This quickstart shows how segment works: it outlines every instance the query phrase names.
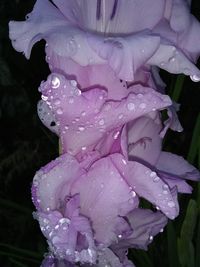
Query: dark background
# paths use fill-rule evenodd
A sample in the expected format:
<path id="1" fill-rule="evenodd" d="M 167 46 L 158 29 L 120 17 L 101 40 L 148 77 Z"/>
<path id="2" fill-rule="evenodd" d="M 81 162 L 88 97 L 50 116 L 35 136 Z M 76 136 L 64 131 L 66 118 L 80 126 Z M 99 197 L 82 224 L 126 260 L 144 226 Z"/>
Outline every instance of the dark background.
<path id="1" fill-rule="evenodd" d="M 37 89 L 41 81 L 47 78 L 49 70 L 45 62 L 44 47 L 44 42 L 40 42 L 34 48 L 28 62 L 22 54 L 16 52 L 12 47 L 8 35 L 8 21 L 13 20 L 24 20 L 26 14 L 31 11 L 35 1 L 31 0 L 0 0 L 0 141 L 0 227 L 0 267 L 20 266 L 25 267 L 36 267 L 40 265 L 43 255 L 47 248 L 45 240 L 40 232 L 38 224 L 32 217 L 33 206 L 31 200 L 30 188 L 33 176 L 38 169 L 53 159 L 58 155 L 58 141 L 55 135 L 43 126 L 37 117 L 36 106 L 40 96 Z M 158 236 L 150 247 L 148 253 L 140 251 L 133 251 L 129 254 L 138 267 L 180 267 L 200 267 L 200 262 L 197 258 L 197 254 L 200 248 L 200 230 L 199 208 L 200 204 L 198 186 L 193 183 L 194 189 L 193 195 L 180 198 L 181 208 L 180 217 L 170 224 L 163 234 Z M 184 133 L 169 133 L 165 141 L 165 149 L 190 159 L 198 168 L 198 155 L 188 155 L 195 126 L 200 109 L 200 84 L 191 82 L 187 76 L 182 86 L 179 101 L 181 105 L 179 116 L 184 129 Z M 190 223 L 195 218 L 193 230 L 188 238 L 194 248 L 195 263 L 184 265 L 181 259 L 187 248 L 180 249 L 178 243 L 183 233 L 186 212 L 190 198 L 195 199 L 195 215 L 188 209 L 192 213 Z M 162 72 L 162 76 L 168 86 L 168 93 L 173 94 L 174 86 L 177 80 L 177 76 Z M 192 5 L 192 13 L 200 19 L 200 5 L 199 0 L 193 0 Z M 191 257 L 191 253 L 185 256 Z M 191 225 L 185 228 L 190 229 Z M 183 78 L 179 76 L 180 81 Z"/>

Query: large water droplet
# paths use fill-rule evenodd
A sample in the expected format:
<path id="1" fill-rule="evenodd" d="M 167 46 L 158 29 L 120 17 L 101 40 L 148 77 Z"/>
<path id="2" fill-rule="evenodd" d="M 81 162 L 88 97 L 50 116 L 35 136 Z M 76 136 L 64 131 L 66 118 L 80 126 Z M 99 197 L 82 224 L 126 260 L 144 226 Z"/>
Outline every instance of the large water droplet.
<path id="1" fill-rule="evenodd" d="M 42 100 L 47 101 L 48 100 L 48 96 L 43 95 L 41 96 Z"/>
<path id="2" fill-rule="evenodd" d="M 78 127 L 79 131 L 84 131 L 85 129 L 85 127 L 84 126 L 80 126 Z"/>
<path id="3" fill-rule="evenodd" d="M 51 80 L 51 86 L 53 89 L 57 89 L 60 85 L 60 80 L 57 76 L 53 76 Z"/>
<path id="4" fill-rule="evenodd" d="M 191 75 L 190 77 L 193 82 L 199 82 L 200 80 L 200 76 L 195 74 L 196 75 Z"/>

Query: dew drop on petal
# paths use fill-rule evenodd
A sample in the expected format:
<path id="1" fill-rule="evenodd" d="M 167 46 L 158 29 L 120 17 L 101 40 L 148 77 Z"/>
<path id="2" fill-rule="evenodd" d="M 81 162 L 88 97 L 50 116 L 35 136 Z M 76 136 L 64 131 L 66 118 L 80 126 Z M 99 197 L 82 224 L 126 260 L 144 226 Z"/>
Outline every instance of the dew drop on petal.
<path id="1" fill-rule="evenodd" d="M 127 107 L 129 111 L 131 111 L 135 109 L 135 104 L 131 102 L 127 104 Z"/>
<path id="2" fill-rule="evenodd" d="M 73 97 L 69 97 L 69 102 L 70 104 L 74 103 L 74 98 Z"/>
<path id="3" fill-rule="evenodd" d="M 144 109 L 146 108 L 146 104 L 145 103 L 141 103 L 139 106 L 139 108 Z"/>
<path id="4" fill-rule="evenodd" d="M 55 99 L 53 103 L 56 105 L 60 105 L 61 102 L 60 99 L 56 98 L 58 99 Z"/>
<path id="5" fill-rule="evenodd" d="M 160 232 L 161 234 L 164 230 L 162 227 L 160 230 Z"/>
<path id="6" fill-rule="evenodd" d="M 193 82 L 199 82 L 200 80 L 200 76 L 195 74 L 196 75 L 191 75 L 190 77 Z"/>
<path id="7" fill-rule="evenodd" d="M 99 125 L 104 125 L 105 123 L 104 119 L 100 119 L 99 121 Z"/>
<path id="8" fill-rule="evenodd" d="M 151 172 L 150 177 L 152 177 L 152 178 L 157 176 L 156 172 Z"/>
<path id="9" fill-rule="evenodd" d="M 62 108 L 58 108 L 56 111 L 57 114 L 59 115 L 63 114 L 63 112 Z"/>
<path id="10" fill-rule="evenodd" d="M 41 96 L 42 100 L 47 101 L 48 100 L 48 96 L 43 95 Z"/>
<path id="11" fill-rule="evenodd" d="M 122 119 L 124 115 L 123 114 L 119 114 L 118 118 L 121 119 Z"/>
<path id="12" fill-rule="evenodd" d="M 51 87 L 54 89 L 58 88 L 60 85 L 60 80 L 57 76 L 53 76 L 51 80 Z"/>
<path id="13" fill-rule="evenodd" d="M 150 242 L 151 241 L 153 241 L 153 236 L 151 234 L 149 237 Z"/>
<path id="14" fill-rule="evenodd" d="M 169 201 L 168 204 L 169 207 L 171 208 L 175 207 L 175 203 L 173 201 Z"/>
<path id="15" fill-rule="evenodd" d="M 77 86 L 77 82 L 75 80 L 71 80 L 70 82 L 71 86 L 76 87 Z"/>
<path id="16" fill-rule="evenodd" d="M 79 131 L 84 131 L 85 129 L 85 127 L 81 126 L 78 127 Z"/>

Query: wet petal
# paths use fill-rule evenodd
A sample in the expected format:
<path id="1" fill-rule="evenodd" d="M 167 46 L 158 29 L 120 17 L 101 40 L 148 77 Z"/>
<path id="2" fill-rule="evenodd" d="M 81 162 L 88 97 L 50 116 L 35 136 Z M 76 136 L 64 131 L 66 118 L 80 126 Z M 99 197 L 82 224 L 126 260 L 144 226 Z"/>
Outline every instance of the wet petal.
<path id="1" fill-rule="evenodd" d="M 104 243 L 104 246 L 108 245 L 117 240 L 117 234 L 119 234 L 119 228 L 116 228 L 118 224 L 118 220 L 119 216 L 123 216 L 127 214 L 130 210 L 134 209 L 138 204 L 138 199 L 136 195 L 129 186 L 123 178 L 117 167 L 113 163 L 113 156 L 117 162 L 121 161 L 121 165 L 123 158 L 120 154 L 115 154 L 111 157 L 103 158 L 94 163 L 91 167 L 86 176 L 85 176 L 80 179 L 73 185 L 72 192 L 74 194 L 79 193 L 80 197 L 81 213 L 87 217 L 92 221 L 92 225 L 94 230 L 95 239 L 100 243 Z"/>
<path id="2" fill-rule="evenodd" d="M 102 38 L 95 36 L 89 36 L 88 39 L 89 44 L 96 53 L 105 60 L 107 60 L 109 65 L 114 70 L 118 77 L 127 81 L 132 81 L 134 78 L 134 74 L 148 59 L 152 57 L 156 50 L 157 50 L 160 43 L 160 39 L 157 35 L 152 35 L 147 31 L 135 34 L 127 37 L 121 38 Z"/>
<path id="3" fill-rule="evenodd" d="M 147 249 L 147 247 L 153 240 L 154 236 L 161 232 L 167 223 L 167 218 L 160 212 L 154 212 L 150 210 L 140 209 L 135 209 L 135 210 L 128 214 L 127 218 L 129 223 L 133 230 L 132 234 L 127 238 L 125 239 L 122 238 L 118 244 L 117 245 L 113 245 L 112 248 L 117 251 L 123 251 L 129 248 Z"/>
<path id="4" fill-rule="evenodd" d="M 78 195 L 70 199 L 68 203 L 66 204 L 66 208 L 71 204 L 71 209 L 73 209 L 73 212 L 70 217 L 64 216 L 58 211 L 52 211 L 47 213 L 41 212 L 34 213 L 35 218 L 39 221 L 41 229 L 48 242 L 50 251 L 52 252 L 57 259 L 64 259 L 71 262 L 77 262 L 86 263 L 84 262 L 92 263 L 96 263 L 96 249 L 94 243 L 92 231 L 91 226 L 89 220 L 85 217 L 79 214 L 79 207 L 77 207 L 77 201 L 74 202 L 75 198 L 79 199 Z M 79 242 L 78 235 L 82 235 L 82 242 Z M 69 203 L 73 201 L 74 203 Z"/>
<path id="5" fill-rule="evenodd" d="M 80 166 L 78 162 L 71 155 L 65 154 L 55 160 L 51 162 L 37 172 L 33 179 L 32 192 L 33 201 L 37 209 L 45 211 L 52 210 L 59 208 L 66 196 L 70 195 L 70 186 L 73 181 L 84 173 L 84 170 Z"/>
<path id="6" fill-rule="evenodd" d="M 171 191 L 167 184 L 162 180 L 160 178 L 157 173 L 153 171 L 145 166 L 137 162 L 129 162 L 129 175 L 127 175 L 127 181 L 133 188 L 138 195 L 146 199 L 160 209 L 164 214 L 171 219 L 173 219 L 177 216 L 179 212 L 179 208 L 177 200 L 177 193 L 174 187 Z"/>
<path id="7" fill-rule="evenodd" d="M 49 129 L 53 132 L 57 134 L 58 136 L 59 130 L 59 126 L 57 125 L 55 116 L 49 107 L 46 103 L 45 101 L 39 101 L 37 107 L 37 109 L 38 115 L 43 124 Z"/>
<path id="8" fill-rule="evenodd" d="M 121 101 L 112 101 L 107 98 L 107 94 L 105 90 L 98 88 L 82 91 L 77 86 L 76 81 L 66 80 L 64 76 L 57 74 L 53 74 L 48 77 L 47 82 L 43 83 L 40 88 L 44 96 L 48 97 L 48 101 L 47 103 L 54 113 L 57 120 L 60 124 L 60 133 L 63 149 L 74 155 L 80 152 L 85 148 L 96 145 L 99 140 L 107 133 L 121 127 L 126 123 L 139 117 L 153 110 L 162 109 L 170 105 L 171 103 L 170 99 L 165 95 L 161 95 L 150 88 L 145 88 L 140 85 L 134 86 L 134 92 L 127 93 L 127 97 L 122 99 Z"/>
<path id="9" fill-rule="evenodd" d="M 186 75 L 192 76 L 197 75 L 195 76 L 200 76 L 200 72 L 196 66 L 181 52 L 182 51 L 173 45 L 174 44 L 161 43 L 158 50 L 156 52 L 147 62 L 147 64 L 157 66 L 171 73 L 177 74 L 182 73 Z"/>

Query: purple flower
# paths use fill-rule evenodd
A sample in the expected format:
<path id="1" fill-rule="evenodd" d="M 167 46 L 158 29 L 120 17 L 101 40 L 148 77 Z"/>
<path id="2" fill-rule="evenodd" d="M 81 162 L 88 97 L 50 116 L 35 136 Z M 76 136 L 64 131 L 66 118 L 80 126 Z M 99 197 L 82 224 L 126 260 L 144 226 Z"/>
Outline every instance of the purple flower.
<path id="1" fill-rule="evenodd" d="M 148 69 L 150 65 L 158 66 L 172 73 L 183 73 L 190 76 L 195 81 L 199 81 L 200 73 L 192 62 L 198 58 L 200 50 L 200 46 L 198 36 L 200 29 L 199 24 L 195 18 L 190 14 L 188 3 L 184 0 L 157 0 L 150 3 L 146 0 L 143 0 L 138 3 L 129 0 L 125 2 L 113 0 L 109 1 L 93 0 L 95 1 L 88 0 L 84 1 L 70 0 L 65 1 L 57 0 L 53 1 L 54 5 L 47 0 L 37 0 L 34 9 L 27 17 L 26 22 L 10 22 L 10 37 L 14 46 L 17 51 L 24 52 L 29 59 L 32 46 L 40 39 L 45 39 L 47 42 L 46 54 L 47 52 L 47 61 L 52 71 L 61 71 L 69 75 L 75 75 L 78 81 L 83 85 L 91 85 L 91 67 L 95 68 L 104 65 L 109 65 L 110 69 L 110 73 L 114 72 L 120 78 L 127 81 L 133 81 L 137 72 L 144 66 Z M 97 81 L 104 80 L 104 76 L 100 75 Z"/>
<path id="2" fill-rule="evenodd" d="M 86 267 L 90 266 L 103 267 L 107 266 L 118 267 L 128 267 L 135 266 L 125 257 L 129 248 L 147 249 L 148 245 L 167 223 L 167 218 L 174 219 L 179 213 L 177 192 L 191 193 L 191 188 L 185 180 L 200 180 L 200 173 L 181 157 L 162 150 L 162 140 L 168 128 L 178 131 L 183 130 L 176 113 L 179 107 L 164 94 L 165 85 L 159 75 L 158 67 L 173 73 L 182 73 L 190 76 L 193 81 L 200 81 L 200 72 L 194 64 L 200 54 L 198 34 L 200 30 L 199 24 L 189 11 L 189 3 L 184 0 L 144 0 L 136 1 L 108 0 L 86 0 L 82 1 L 74 0 L 37 0 L 33 10 L 24 22 L 10 22 L 10 36 L 14 48 L 29 58 L 33 44 L 42 39 L 46 39 L 46 57 L 51 73 L 46 81 L 42 82 L 39 88 L 42 100 L 38 103 L 38 114 L 43 124 L 58 135 L 61 141 L 62 155 L 39 170 L 34 177 L 32 188 L 32 198 L 37 210 L 34 214 L 49 245 L 49 252 L 42 263 L 42 267 L 75 267 L 79 263 Z M 154 210 L 139 209 L 140 196 L 152 203 Z M 162 123 L 160 112 L 167 108 L 168 119 Z"/>

